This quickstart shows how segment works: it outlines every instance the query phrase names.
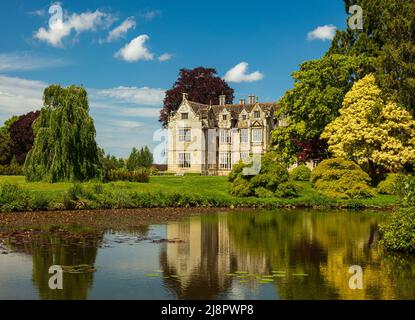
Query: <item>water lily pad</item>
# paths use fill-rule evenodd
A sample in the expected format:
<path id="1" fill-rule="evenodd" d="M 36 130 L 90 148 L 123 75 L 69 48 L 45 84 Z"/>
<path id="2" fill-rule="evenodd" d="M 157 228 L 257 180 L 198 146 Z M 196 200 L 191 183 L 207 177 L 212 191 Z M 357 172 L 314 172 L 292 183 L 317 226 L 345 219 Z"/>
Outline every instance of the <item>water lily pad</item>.
<path id="1" fill-rule="evenodd" d="M 305 277 L 310 276 L 308 274 L 298 273 L 292 275 L 294 276 L 301 277 Z"/>
<path id="2" fill-rule="evenodd" d="M 249 272 L 241 271 L 237 271 L 234 273 L 239 274 L 249 274 Z"/>
<path id="3" fill-rule="evenodd" d="M 159 274 L 145 274 L 145 277 L 155 277 L 153 278 L 157 277 L 161 277 L 160 276 Z"/>

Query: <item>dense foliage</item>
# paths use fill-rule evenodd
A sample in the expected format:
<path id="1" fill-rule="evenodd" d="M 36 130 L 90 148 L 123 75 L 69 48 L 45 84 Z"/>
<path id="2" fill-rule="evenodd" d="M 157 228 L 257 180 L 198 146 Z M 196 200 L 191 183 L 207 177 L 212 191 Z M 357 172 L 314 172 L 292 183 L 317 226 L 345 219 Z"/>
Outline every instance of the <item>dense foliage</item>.
<path id="1" fill-rule="evenodd" d="M 349 199 L 369 198 L 374 196 L 375 192 L 368 184 L 371 180 L 368 174 L 361 169 L 356 163 L 340 158 L 324 160 L 312 171 L 311 180 L 316 190 L 327 196 L 336 198 Z"/>
<path id="2" fill-rule="evenodd" d="M 141 168 L 149 168 L 153 165 L 154 160 L 153 156 L 147 145 L 139 150 L 135 148 L 133 148 L 131 153 L 126 163 L 126 166 L 128 170 L 132 171 Z"/>
<path id="3" fill-rule="evenodd" d="M 122 169 L 110 170 L 108 173 L 106 178 L 110 181 L 119 181 L 140 182 L 149 182 L 150 172 L 150 170 L 146 168 L 139 168 L 135 170 L 130 171 L 124 168 L 120 168 Z"/>
<path id="4" fill-rule="evenodd" d="M 52 85 L 44 90 L 44 107 L 41 111 L 38 119 L 34 122 L 33 127 L 35 135 L 35 141 L 32 149 L 28 154 L 25 164 L 25 173 L 28 181 L 46 181 L 53 182 L 75 180 L 81 181 L 101 177 L 101 168 L 95 136 L 96 134 L 93 120 L 89 115 L 89 109 L 87 93 L 84 88 L 73 86 L 66 88 L 56 85 Z"/>
<path id="5" fill-rule="evenodd" d="M 217 76 L 217 72 L 215 69 L 199 67 L 191 70 L 185 69 L 180 70 L 178 79 L 173 86 L 173 88 L 167 91 L 164 101 L 164 106 L 160 113 L 160 117 L 159 121 L 166 127 L 169 116 L 177 110 L 182 101 L 182 93 L 187 93 L 189 100 L 205 104 L 219 104 L 219 95 L 226 95 L 226 103 L 232 103 L 234 98 L 234 90 L 221 78 Z"/>
<path id="6" fill-rule="evenodd" d="M 252 163 L 245 164 L 241 162 L 235 165 L 231 173 L 228 178 L 228 181 L 231 182 L 231 194 L 240 197 L 245 197 L 254 196 L 264 198 L 272 197 L 282 183 L 287 182 L 289 177 L 288 172 L 284 164 L 277 162 L 274 153 L 268 153 L 261 158 L 261 168 L 259 174 L 255 175 L 246 175 L 243 169 L 252 166 Z"/>
<path id="7" fill-rule="evenodd" d="M 415 252 L 415 177 L 408 177 L 403 186 L 403 197 L 400 209 L 395 212 L 392 216 L 389 223 L 381 226 L 380 230 L 382 237 L 381 241 L 387 249 L 396 251 Z"/>
<path id="8" fill-rule="evenodd" d="M 308 167 L 304 165 L 300 165 L 292 170 L 290 173 L 290 178 L 295 181 L 309 181 L 311 176 L 311 171 Z"/>
<path id="9" fill-rule="evenodd" d="M 37 119 L 40 113 L 39 110 L 35 112 L 31 112 L 27 114 L 20 116 L 17 121 L 12 124 L 9 131 L 12 142 L 12 151 L 13 155 L 16 159 L 19 165 L 23 165 L 25 161 L 27 154 L 32 148 L 34 141 L 34 135 L 32 126 L 33 122 Z"/>
<path id="10" fill-rule="evenodd" d="M 345 0 L 346 9 L 347 13 L 350 6 L 357 4 L 363 8 L 364 30 L 354 30 L 338 31 L 333 41 L 329 53 L 338 53 L 350 56 L 357 56 L 362 55 L 373 58 L 371 67 L 375 69 L 376 77 L 382 89 L 388 93 L 393 99 L 413 113 L 415 109 L 415 97 L 413 93 L 415 89 L 415 1 L 411 0 Z"/>
<path id="11" fill-rule="evenodd" d="M 329 150 L 337 157 L 342 157 L 367 166 L 372 177 L 378 174 L 377 168 L 381 168 L 390 172 L 401 172 L 406 164 L 411 163 L 415 160 L 415 121 L 409 112 L 392 102 L 384 103 L 381 90 L 377 87 L 374 75 L 369 75 L 355 83 L 351 91 L 346 95 L 340 112 L 340 116 L 327 126 L 321 137 L 328 140 Z"/>
<path id="12" fill-rule="evenodd" d="M 381 194 L 393 195 L 397 195 L 399 194 L 401 190 L 401 186 L 403 182 L 406 178 L 406 175 L 402 174 L 396 174 L 392 173 L 387 175 L 386 179 L 380 182 L 377 187 L 377 191 Z"/>
<path id="13" fill-rule="evenodd" d="M 280 102 L 280 108 L 276 115 L 280 117 L 286 117 L 287 126 L 280 126 L 273 132 L 272 139 L 275 150 L 282 154 L 285 160 L 290 162 L 298 158 L 302 161 L 307 161 L 311 159 L 323 159 L 328 158 L 327 145 L 319 139 L 325 126 L 331 122 L 337 117 L 345 95 L 350 89 L 354 81 L 363 77 L 366 73 L 370 63 L 369 59 L 362 57 L 351 57 L 340 55 L 328 55 L 318 60 L 308 61 L 300 65 L 300 70 L 292 74 L 295 82 L 294 89 L 287 91 Z"/>

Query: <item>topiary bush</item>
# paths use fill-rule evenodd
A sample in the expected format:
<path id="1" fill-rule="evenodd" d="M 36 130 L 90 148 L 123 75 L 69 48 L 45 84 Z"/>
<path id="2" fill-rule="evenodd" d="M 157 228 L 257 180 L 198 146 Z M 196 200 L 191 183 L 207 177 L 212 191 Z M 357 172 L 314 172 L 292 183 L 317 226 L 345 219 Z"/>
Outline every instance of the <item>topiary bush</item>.
<path id="1" fill-rule="evenodd" d="M 401 174 L 388 174 L 386 179 L 382 181 L 378 184 L 377 189 L 380 194 L 393 195 L 398 195 L 400 190 L 401 183 L 405 180 L 406 176 L 407 175 Z"/>
<path id="2" fill-rule="evenodd" d="M 294 169 L 290 172 L 290 178 L 295 181 L 309 181 L 311 176 L 311 171 L 307 166 L 303 165 L 301 165 Z"/>
<path id="3" fill-rule="evenodd" d="M 313 184 L 314 188 L 324 195 L 337 198 L 346 199 L 356 199 L 369 198 L 375 196 L 376 194 L 375 190 L 368 185 L 371 180 L 368 174 L 361 169 L 358 165 L 351 161 L 340 158 L 336 158 L 323 161 L 312 171 L 310 179 Z"/>
<path id="4" fill-rule="evenodd" d="M 402 184 L 402 198 L 399 210 L 395 211 L 392 215 L 388 224 L 380 225 L 381 242 L 385 247 L 387 249 L 395 251 L 410 252 L 415 252 L 415 177 L 407 177 Z"/>
<path id="5" fill-rule="evenodd" d="M 252 166 L 252 163 L 248 164 L 241 162 L 235 165 L 228 177 L 228 181 L 231 182 L 230 194 L 240 197 L 256 196 L 254 197 L 268 198 L 273 197 L 275 192 L 280 184 L 288 181 L 289 175 L 286 166 L 277 161 L 273 153 L 268 153 L 261 158 L 261 166 L 259 174 L 255 175 L 244 175 L 244 168 Z"/>

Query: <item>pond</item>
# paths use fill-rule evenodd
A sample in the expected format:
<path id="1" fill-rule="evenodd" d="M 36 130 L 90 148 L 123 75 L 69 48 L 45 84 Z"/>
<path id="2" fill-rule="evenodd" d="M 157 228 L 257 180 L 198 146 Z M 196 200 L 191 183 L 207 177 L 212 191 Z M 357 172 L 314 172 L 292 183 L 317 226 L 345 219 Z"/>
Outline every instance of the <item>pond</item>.
<path id="1" fill-rule="evenodd" d="M 385 220 L 389 213 L 348 211 L 288 210 L 262 211 L 251 211 L 214 212 L 175 218 L 157 224 L 111 227 L 99 229 L 84 228 L 74 225 L 55 226 L 43 229 L 29 229 L 26 224 L 19 230 L 3 232 L 0 241 L 0 299 L 415 299 L 415 256 L 385 253 L 379 245 L 378 225 Z M 49 268 L 53 265 L 63 266 L 63 289 L 52 290 L 49 286 Z M 350 266 L 361 266 L 363 289 L 350 288 Z"/>

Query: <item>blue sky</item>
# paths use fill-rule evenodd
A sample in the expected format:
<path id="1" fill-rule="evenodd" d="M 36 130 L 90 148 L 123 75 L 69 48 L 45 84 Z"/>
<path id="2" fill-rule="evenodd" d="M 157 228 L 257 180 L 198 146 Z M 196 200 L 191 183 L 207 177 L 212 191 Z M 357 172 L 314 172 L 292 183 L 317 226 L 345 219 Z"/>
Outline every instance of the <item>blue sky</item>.
<path id="1" fill-rule="evenodd" d="M 235 91 L 235 101 L 252 94 L 259 95 L 261 101 L 277 101 L 292 84 L 291 74 L 304 61 L 321 57 L 329 46 L 335 28 L 344 29 L 346 24 L 343 0 L 297 1 L 270 1 L 211 0 L 207 1 L 185 0 L 118 1 L 110 0 L 63 1 L 59 3 L 63 11 L 63 19 L 49 26 L 51 1 L 10 0 L 0 2 L 0 26 L 2 31 L 0 45 L 0 123 L 15 114 L 22 114 L 42 107 L 41 99 L 43 88 L 52 83 L 84 85 L 89 91 L 91 112 L 96 124 L 98 142 L 108 153 L 126 157 L 133 146 L 158 145 L 153 140 L 153 133 L 159 129 L 158 112 L 162 105 L 164 91 L 170 88 L 176 79 L 179 69 L 202 66 L 216 68 L 220 76 L 226 78 Z"/>

